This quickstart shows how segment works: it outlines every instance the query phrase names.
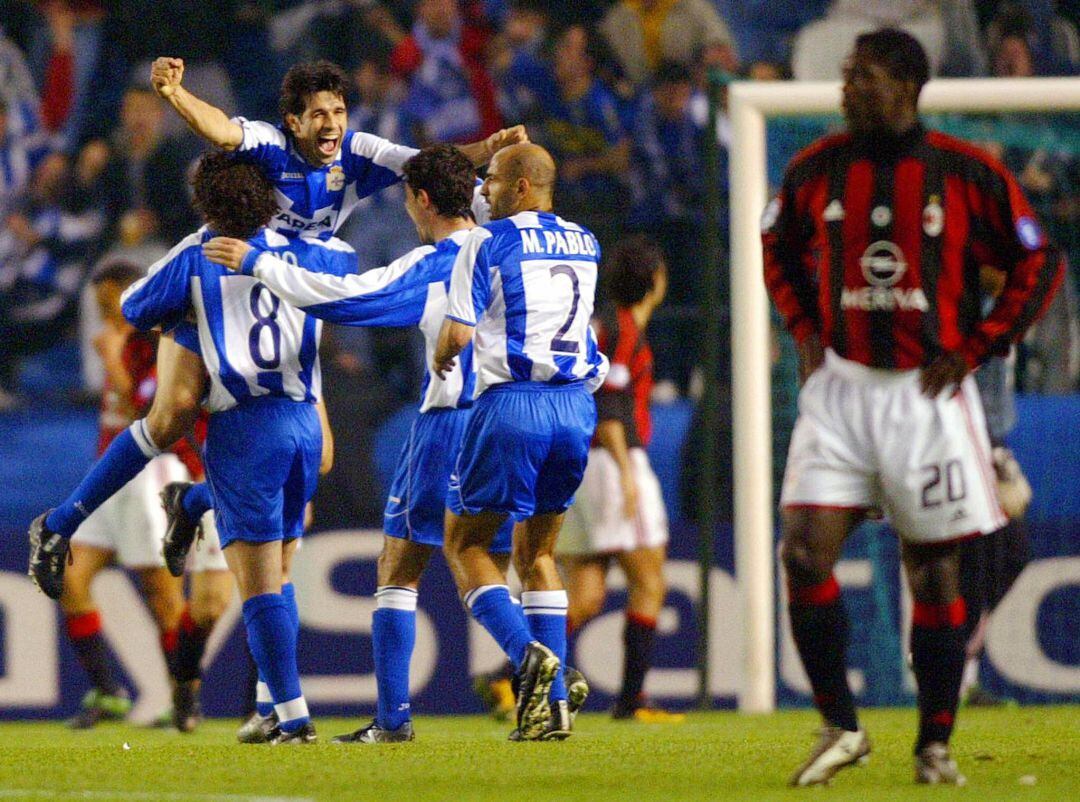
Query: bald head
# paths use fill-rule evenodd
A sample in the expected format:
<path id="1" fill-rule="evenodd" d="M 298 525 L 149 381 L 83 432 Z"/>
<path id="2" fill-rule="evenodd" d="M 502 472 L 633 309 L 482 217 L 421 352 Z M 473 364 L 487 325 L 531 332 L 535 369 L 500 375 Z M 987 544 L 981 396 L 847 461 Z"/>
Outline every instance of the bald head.
<path id="1" fill-rule="evenodd" d="M 554 160 L 544 148 L 533 143 L 520 143 L 500 149 L 494 156 L 489 167 L 487 179 L 482 190 L 490 205 L 492 218 L 499 219 L 527 210 L 550 211 L 552 207 L 552 198 L 557 172 Z"/>

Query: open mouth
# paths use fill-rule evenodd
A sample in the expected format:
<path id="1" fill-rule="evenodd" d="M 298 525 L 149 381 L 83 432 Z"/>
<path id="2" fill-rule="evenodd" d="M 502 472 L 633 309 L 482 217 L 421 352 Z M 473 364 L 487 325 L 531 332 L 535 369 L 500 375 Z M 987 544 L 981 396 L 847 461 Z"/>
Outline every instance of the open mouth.
<path id="1" fill-rule="evenodd" d="M 320 135 L 317 140 L 317 148 L 320 153 L 325 156 L 333 156 L 336 152 L 340 141 L 337 135 L 324 136 Z"/>

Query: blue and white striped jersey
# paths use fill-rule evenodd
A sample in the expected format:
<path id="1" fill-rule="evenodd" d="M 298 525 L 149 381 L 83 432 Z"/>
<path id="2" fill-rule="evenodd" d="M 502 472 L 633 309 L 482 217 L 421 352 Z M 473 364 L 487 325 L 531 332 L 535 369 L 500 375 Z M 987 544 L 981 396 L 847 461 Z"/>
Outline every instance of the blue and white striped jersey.
<path id="1" fill-rule="evenodd" d="M 210 390 L 206 405 L 212 413 L 228 409 L 247 398 L 270 395 L 314 403 L 321 398 L 321 370 L 317 353 L 323 323 L 284 301 L 256 279 L 207 261 L 200 246 L 213 236 L 205 226 L 178 243 L 165 257 L 151 267 L 148 275 L 129 287 L 120 299 L 123 316 L 138 329 L 145 330 L 159 325 L 166 331 L 176 326 L 193 308 L 197 322 L 200 350 L 210 378 Z M 290 238 L 265 228 L 249 241 L 258 249 L 271 252 L 294 265 L 302 261 L 309 270 L 341 275 L 356 272 L 356 253 L 342 241 Z"/>
<path id="2" fill-rule="evenodd" d="M 447 306 L 447 295 L 454 261 L 469 232 L 459 231 L 433 245 L 418 247 L 385 267 L 367 271 L 362 274 L 339 276 L 300 269 L 269 252 L 256 259 L 249 272 L 285 301 L 320 319 L 348 326 L 399 326 L 419 325 L 425 339 L 426 369 L 422 387 L 421 413 L 436 408 L 464 408 L 472 405 L 476 379 L 472 361 L 472 346 L 467 347 L 458 358 L 455 368 L 442 380 L 433 372 L 434 354 Z M 300 268 L 308 266 L 300 260 Z"/>
<path id="3" fill-rule="evenodd" d="M 270 224 L 271 228 L 289 236 L 299 236 L 330 238 L 360 200 L 401 180 L 404 163 L 419 151 L 413 148 L 397 145 L 373 134 L 347 130 L 336 158 L 330 165 L 313 166 L 296 150 L 290 134 L 282 127 L 238 117 L 233 120 L 243 129 L 243 141 L 235 152 L 238 157 L 260 166 L 274 185 L 279 209 Z"/>
<path id="4" fill-rule="evenodd" d="M 473 342 L 478 374 L 477 395 L 492 385 L 513 381 L 531 381 L 558 384 L 585 381 L 593 391 L 602 383 L 608 369 L 608 360 L 598 349 L 595 335 L 589 324 L 593 311 L 600 250 L 597 240 L 587 229 L 546 212 L 523 212 L 473 230 L 463 244 L 454 265 L 446 316 L 476 328 Z"/>

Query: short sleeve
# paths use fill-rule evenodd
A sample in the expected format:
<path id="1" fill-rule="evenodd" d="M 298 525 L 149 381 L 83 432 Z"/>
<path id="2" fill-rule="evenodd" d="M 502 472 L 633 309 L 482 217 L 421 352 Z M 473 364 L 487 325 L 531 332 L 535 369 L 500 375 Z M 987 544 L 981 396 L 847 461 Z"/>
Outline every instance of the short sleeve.
<path id="1" fill-rule="evenodd" d="M 481 227 L 472 231 L 461 248 L 455 261 L 451 277 L 447 313 L 447 317 L 470 326 L 475 326 L 489 303 L 490 285 L 489 242 L 492 236 L 491 231 Z"/>

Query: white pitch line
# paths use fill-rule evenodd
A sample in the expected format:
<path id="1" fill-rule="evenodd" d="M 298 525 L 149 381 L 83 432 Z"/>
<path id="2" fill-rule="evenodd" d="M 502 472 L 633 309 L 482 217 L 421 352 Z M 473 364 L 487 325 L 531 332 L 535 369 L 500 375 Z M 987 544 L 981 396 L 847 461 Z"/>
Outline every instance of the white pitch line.
<path id="1" fill-rule="evenodd" d="M 152 802 L 159 800 L 173 800 L 181 802 L 317 802 L 311 797 L 296 797 L 201 793 L 172 793 L 129 791 L 60 791 L 48 789 L 0 789 L 0 799 L 83 799 L 87 800 L 106 799 L 145 800 Z"/>

